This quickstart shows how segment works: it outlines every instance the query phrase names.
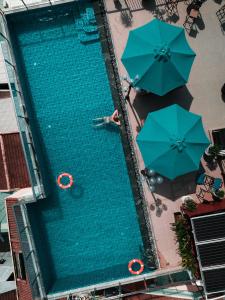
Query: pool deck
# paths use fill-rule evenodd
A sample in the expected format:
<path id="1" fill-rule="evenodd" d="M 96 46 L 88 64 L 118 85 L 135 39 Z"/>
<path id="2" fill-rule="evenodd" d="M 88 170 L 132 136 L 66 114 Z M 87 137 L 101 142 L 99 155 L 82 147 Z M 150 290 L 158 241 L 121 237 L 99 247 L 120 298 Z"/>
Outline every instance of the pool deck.
<path id="1" fill-rule="evenodd" d="M 136 138 L 138 131 L 138 122 L 145 119 L 149 112 L 166 106 L 170 104 L 177 103 L 194 113 L 202 115 L 204 127 L 208 134 L 208 130 L 225 127 L 225 103 L 221 100 L 220 90 L 224 82 L 225 74 L 225 70 L 220 64 L 225 61 L 225 47 L 224 36 L 221 31 L 219 22 L 216 16 L 216 11 L 221 7 L 213 1 L 207 1 L 201 8 L 201 14 L 205 25 L 205 29 L 200 31 L 195 39 L 186 35 L 191 46 L 197 55 L 193 65 L 188 84 L 184 87 L 171 92 L 161 98 L 152 94 L 144 97 L 136 96 L 135 92 L 131 90 L 130 99 L 130 104 L 127 103 L 127 107 L 130 123 L 134 138 Z M 149 216 L 151 220 L 156 240 L 157 249 L 161 268 L 166 270 L 171 269 L 180 265 L 181 260 L 176 251 L 177 247 L 174 234 L 169 225 L 174 222 L 174 213 L 180 211 L 180 207 L 182 203 L 182 198 L 173 199 L 173 196 L 154 194 L 150 192 L 146 183 L 143 183 L 149 210 Z M 113 0 L 105 0 L 108 21 L 110 26 L 115 53 L 117 60 L 119 72 L 121 77 L 127 74 L 120 60 L 127 41 L 129 30 L 145 24 L 153 19 L 153 15 L 149 10 L 143 9 L 132 11 L 132 22 L 128 26 L 121 20 L 121 12 L 115 9 Z M 193 187 L 184 180 L 177 183 L 178 195 L 184 195 L 191 194 L 194 199 L 197 199 Z M 186 5 L 182 2 L 178 4 L 179 19 L 176 25 L 183 25 L 186 15 Z M 159 215 L 152 205 L 154 201 L 154 197 L 161 200 L 165 206 Z M 213 171 L 209 170 L 203 161 L 203 165 L 206 169 L 206 173 L 215 177 L 222 177 L 219 168 Z M 134 139 L 134 143 L 140 168 L 140 170 L 144 168 L 144 162 Z M 123 81 L 122 86 L 128 86 Z M 135 1 L 140 4 L 142 1 Z M 160 105 L 159 101 L 164 101 Z M 165 188 L 165 183 L 161 188 Z M 186 192 L 184 189 L 185 184 Z"/>

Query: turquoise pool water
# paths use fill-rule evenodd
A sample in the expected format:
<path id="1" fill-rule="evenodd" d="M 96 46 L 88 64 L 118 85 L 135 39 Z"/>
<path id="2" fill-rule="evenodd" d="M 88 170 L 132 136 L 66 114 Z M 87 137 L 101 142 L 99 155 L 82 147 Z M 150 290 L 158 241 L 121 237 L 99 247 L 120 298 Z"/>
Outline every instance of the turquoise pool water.
<path id="1" fill-rule="evenodd" d="M 114 107 L 100 42 L 96 40 L 97 32 L 85 34 L 94 40 L 85 44 L 79 40 L 86 35 L 80 35 L 77 20 L 82 20 L 87 7 L 91 8 L 89 1 L 83 1 L 83 5 L 78 7 L 73 4 L 20 14 L 8 18 L 9 26 L 25 98 L 36 149 L 48 198 L 27 206 L 46 288 L 49 293 L 130 277 L 127 266 L 129 261 L 134 258 L 141 258 L 140 249 L 142 242 L 136 211 L 118 128 L 110 126 L 97 129 L 93 127 L 92 119 L 110 114 L 114 111 Z M 74 188 L 63 190 L 56 185 L 56 177 L 64 171 L 73 175 L 75 182 Z"/>

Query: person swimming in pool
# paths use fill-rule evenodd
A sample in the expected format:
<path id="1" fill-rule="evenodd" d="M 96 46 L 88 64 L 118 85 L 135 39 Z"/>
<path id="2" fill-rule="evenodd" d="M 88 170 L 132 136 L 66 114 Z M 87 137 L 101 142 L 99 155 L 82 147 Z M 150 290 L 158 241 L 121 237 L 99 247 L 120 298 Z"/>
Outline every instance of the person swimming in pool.
<path id="1" fill-rule="evenodd" d="M 120 126 L 121 124 L 120 120 L 120 116 L 117 109 L 116 109 L 112 115 L 111 116 L 107 116 L 99 118 L 93 119 L 93 122 L 97 124 L 92 125 L 95 127 L 99 127 L 104 126 L 107 124 L 117 124 L 115 125 Z"/>

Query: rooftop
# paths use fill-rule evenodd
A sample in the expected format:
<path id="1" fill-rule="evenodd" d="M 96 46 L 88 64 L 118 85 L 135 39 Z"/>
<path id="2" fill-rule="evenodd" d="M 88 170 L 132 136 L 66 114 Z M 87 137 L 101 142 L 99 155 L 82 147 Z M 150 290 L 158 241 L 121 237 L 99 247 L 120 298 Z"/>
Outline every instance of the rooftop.
<path id="1" fill-rule="evenodd" d="M 0 84 L 7 83 L 8 81 L 8 80 L 5 67 L 4 60 L 1 50 L 0 53 Z"/>
<path id="2" fill-rule="evenodd" d="M 217 17 L 216 12 L 221 6 L 214 1 L 210 0 L 203 4 L 201 9 L 201 13 L 203 24 L 202 29 L 198 29 L 197 36 L 194 38 L 186 35 L 190 45 L 197 55 L 192 68 L 188 84 L 184 87 L 179 88 L 162 97 L 150 94 L 144 96 L 138 95 L 132 90 L 130 96 L 130 102 L 126 104 L 134 141 L 140 129 L 140 125 L 146 118 L 148 113 L 174 103 L 178 104 L 190 111 L 202 116 L 204 126 L 211 139 L 210 130 L 224 127 L 225 121 L 225 105 L 221 98 L 221 88 L 224 82 L 225 74 L 225 70 L 220 64 L 225 61 L 225 48 L 224 37 Z M 188 195 L 193 198 L 198 205 L 196 210 L 192 212 L 188 212 L 189 217 L 195 217 L 201 215 L 225 210 L 224 199 L 220 202 L 216 203 L 212 201 L 206 205 L 205 203 L 200 203 L 196 195 L 199 190 L 199 185 L 196 189 L 195 181 L 193 174 L 190 176 L 183 176 L 179 178 L 172 183 L 165 178 L 163 184 L 157 187 L 156 193 L 151 193 L 146 182 L 143 180 L 144 191 L 147 201 L 148 207 L 149 219 L 152 225 L 160 264 L 160 271 L 168 271 L 177 268 L 181 268 L 181 259 L 177 252 L 177 245 L 174 232 L 171 229 L 171 225 L 175 220 L 175 214 L 181 211 L 181 207 L 183 203 L 183 196 Z M 153 19 L 153 13 L 149 10 L 143 8 L 140 1 L 126 1 L 130 10 L 124 10 L 129 14 L 125 14 L 116 8 L 113 0 L 105 0 L 105 4 L 120 76 L 122 77 L 126 72 L 121 62 L 121 57 L 127 41 L 129 30 L 133 29 L 146 23 Z M 202 165 L 206 173 L 214 177 L 222 178 L 221 171 L 218 164 L 213 170 L 202 158 Z M 178 10 L 179 18 L 176 24 L 182 26 L 185 20 L 187 5 L 181 0 L 178 4 Z M 140 151 L 136 143 L 134 142 L 135 149 L 137 156 L 140 171 L 145 167 Z M 166 19 L 166 13 L 164 8 L 159 7 L 162 19 Z M 11 125 L 6 121 L 1 124 L 0 120 L 0 129 Z M 10 5 L 16 5 L 22 3 L 16 2 L 8 1 Z M 157 209 L 156 202 L 161 203 L 160 209 Z M 123 4 L 122 8 L 126 8 L 125 2 L 121 0 Z M 5 111 L 10 114 L 8 106 Z M 122 86 L 128 85 L 122 81 Z M 29 5 L 33 0 L 27 1 Z M 224 189 L 224 182 L 222 186 Z"/>
<path id="3" fill-rule="evenodd" d="M 10 92 L 6 93 L 0 92 L 0 134 L 4 134 L 18 132 L 18 128 L 14 110 L 12 100 L 9 93 Z M 1 67 L 0 69 L 1 71 Z"/>
<path id="4" fill-rule="evenodd" d="M 2 259 L 6 261 L 2 264 L 0 264 L 0 295 L 2 294 L 10 291 L 16 289 L 16 282 L 14 281 L 8 281 L 9 278 L 12 274 L 14 272 L 13 267 L 11 253 L 9 252 L 0 252 L 0 259 Z"/>
<path id="5" fill-rule="evenodd" d="M 28 174 L 27 167 L 21 143 L 20 137 L 18 132 L 14 133 L 0 134 L 0 167 L 1 165 L 0 172 L 0 191 L 11 191 L 16 189 L 30 186 L 29 176 Z"/>

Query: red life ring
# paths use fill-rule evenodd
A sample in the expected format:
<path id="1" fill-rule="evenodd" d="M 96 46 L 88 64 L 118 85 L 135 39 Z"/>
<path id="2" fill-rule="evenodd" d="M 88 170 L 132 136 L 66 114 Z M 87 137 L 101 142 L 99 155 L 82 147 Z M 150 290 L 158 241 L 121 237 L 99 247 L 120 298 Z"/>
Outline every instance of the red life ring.
<path id="1" fill-rule="evenodd" d="M 59 175 L 57 179 L 57 182 L 58 186 L 62 189 L 66 189 L 70 188 L 73 184 L 73 178 L 71 174 L 67 173 L 63 173 Z M 68 177 L 69 179 L 69 183 L 65 185 L 61 183 L 61 179 L 64 177 Z"/>
<path id="2" fill-rule="evenodd" d="M 144 263 L 139 259 L 134 259 L 130 261 L 128 265 L 128 269 L 130 273 L 134 275 L 138 275 L 142 273 L 144 269 Z M 133 270 L 132 267 L 134 263 L 138 263 L 140 265 L 140 269 L 136 271 Z"/>

